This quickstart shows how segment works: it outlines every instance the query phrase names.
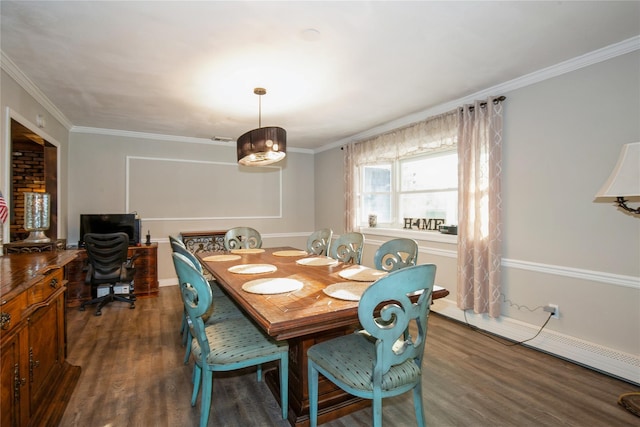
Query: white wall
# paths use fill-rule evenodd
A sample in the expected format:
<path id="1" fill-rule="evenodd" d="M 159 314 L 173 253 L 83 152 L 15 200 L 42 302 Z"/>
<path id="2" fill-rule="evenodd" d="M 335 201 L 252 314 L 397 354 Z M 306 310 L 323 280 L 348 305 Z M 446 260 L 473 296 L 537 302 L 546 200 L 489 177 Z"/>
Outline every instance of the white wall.
<path id="1" fill-rule="evenodd" d="M 468 313 L 467 318 L 486 329 L 517 339 L 532 337 L 548 316 L 540 307 L 550 303 L 559 304 L 560 318 L 551 320 L 545 330 L 554 336 L 543 334 L 533 345 L 640 383 L 640 222 L 640 217 L 627 214 L 607 203 L 595 202 L 594 196 L 611 172 L 623 144 L 640 140 L 640 53 L 636 51 L 506 93 L 495 93 L 508 97 L 504 103 L 503 166 L 504 239 L 503 244 L 503 302 L 501 319 L 493 319 Z M 464 321 L 463 311 L 456 309 L 456 245 L 419 240 L 421 251 L 419 263 L 433 262 L 438 265 L 437 282 L 452 291 L 447 299 L 434 305 L 434 310 Z M 337 147 L 315 155 L 316 171 L 323 171 L 323 186 L 338 194 L 344 187 L 343 178 L 342 151 Z M 605 366 L 609 361 L 589 363 L 570 353 L 575 349 L 556 350 L 551 338 L 571 342 L 567 347 L 586 345 L 609 356 L 626 360 L 621 372 Z M 330 225 L 340 230 L 343 224 L 336 214 L 344 209 L 343 201 L 317 192 L 316 227 Z M 376 245 L 391 237 L 368 234 L 364 262 L 370 266 Z"/>

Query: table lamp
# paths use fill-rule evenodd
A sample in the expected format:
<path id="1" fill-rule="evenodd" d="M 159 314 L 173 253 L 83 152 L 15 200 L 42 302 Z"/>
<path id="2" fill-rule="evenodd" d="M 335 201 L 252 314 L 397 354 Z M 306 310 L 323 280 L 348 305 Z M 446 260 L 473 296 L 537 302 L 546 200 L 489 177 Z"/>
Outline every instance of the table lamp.
<path id="1" fill-rule="evenodd" d="M 624 210 L 633 214 L 640 214 L 640 208 L 635 209 L 627 206 L 628 197 L 640 197 L 640 142 L 636 142 L 623 145 L 618 161 L 613 171 L 601 189 L 596 195 L 596 198 L 607 197 L 615 197 L 617 205 Z"/>
<path id="2" fill-rule="evenodd" d="M 44 232 L 50 228 L 50 195 L 47 193 L 25 192 L 24 195 L 24 229 L 30 232 L 29 236 L 23 241 L 27 243 L 41 243 L 50 242 L 50 238 L 47 237 Z"/>

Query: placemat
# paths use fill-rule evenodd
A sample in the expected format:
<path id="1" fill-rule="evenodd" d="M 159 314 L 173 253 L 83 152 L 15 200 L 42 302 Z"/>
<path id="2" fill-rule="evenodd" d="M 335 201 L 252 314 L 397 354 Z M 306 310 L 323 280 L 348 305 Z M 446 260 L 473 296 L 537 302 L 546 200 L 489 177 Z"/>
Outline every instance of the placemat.
<path id="1" fill-rule="evenodd" d="M 353 266 L 339 272 L 339 276 L 345 279 L 355 281 L 364 281 L 368 282 L 377 280 L 381 277 L 385 276 L 387 272 L 369 268 L 364 266 Z"/>
<path id="2" fill-rule="evenodd" d="M 277 271 L 277 267 L 275 265 L 267 264 L 239 264 L 228 268 L 228 271 L 239 274 L 254 274 L 269 273 Z"/>
<path id="3" fill-rule="evenodd" d="M 351 301 L 359 301 L 364 291 L 372 284 L 369 282 L 340 282 L 328 286 L 322 291 L 329 296 L 334 298 Z"/>
<path id="4" fill-rule="evenodd" d="M 232 261 L 241 259 L 241 256 L 237 255 L 227 254 L 223 254 L 219 255 L 213 255 L 203 258 L 204 261 L 211 261 L 215 262 L 228 261 Z"/>
<path id="5" fill-rule="evenodd" d="M 245 249 L 234 249 L 230 251 L 231 253 L 236 254 L 256 254 L 265 252 L 265 250 L 261 248 L 247 248 Z"/>
<path id="6" fill-rule="evenodd" d="M 286 257 L 305 256 L 309 254 L 305 251 L 301 250 L 281 250 L 283 251 L 279 251 L 273 252 L 273 255 L 276 256 Z"/>
<path id="7" fill-rule="evenodd" d="M 318 257 L 312 257 L 296 260 L 297 264 L 309 266 L 329 266 L 338 264 L 337 260 L 329 257 L 323 256 Z"/>
<path id="8" fill-rule="evenodd" d="M 247 292 L 258 294 L 276 294 L 292 292 L 302 289 L 303 283 L 297 280 L 286 278 L 264 278 L 262 279 L 258 279 L 252 280 L 243 284 L 242 289 Z"/>

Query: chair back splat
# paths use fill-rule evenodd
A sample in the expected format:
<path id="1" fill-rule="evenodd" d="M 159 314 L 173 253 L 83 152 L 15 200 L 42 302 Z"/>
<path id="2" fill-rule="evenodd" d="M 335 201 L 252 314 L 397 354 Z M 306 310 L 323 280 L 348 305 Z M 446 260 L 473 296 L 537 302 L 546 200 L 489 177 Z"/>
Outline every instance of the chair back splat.
<path id="1" fill-rule="evenodd" d="M 374 256 L 374 264 L 376 269 L 390 272 L 410 266 L 416 265 L 418 256 L 418 245 L 415 240 L 406 238 L 398 238 L 387 241 L 379 247 Z"/>
<path id="2" fill-rule="evenodd" d="M 318 230 L 313 233 L 308 237 L 306 250 L 309 254 L 316 255 L 328 255 L 329 250 L 333 233 L 333 231 L 329 228 L 323 228 L 325 229 Z"/>
<path id="3" fill-rule="evenodd" d="M 248 227 L 236 227 L 231 229 L 230 229 L 225 233 L 224 240 L 224 246 L 227 251 L 235 249 L 244 249 L 261 248 L 262 244 L 261 234 L 255 229 Z"/>
<path id="4" fill-rule="evenodd" d="M 425 264 L 405 268 L 392 272 L 378 280 L 365 290 L 358 305 L 358 318 L 364 330 L 313 345 L 308 351 L 308 368 L 310 423 L 312 427 L 317 426 L 318 406 L 318 375 L 322 375 L 345 391 L 356 396 L 372 400 L 373 427 L 382 426 L 382 399 L 412 391 L 414 408 L 418 426 L 425 426 L 422 398 L 422 362 L 427 332 L 427 323 L 436 271 L 435 265 Z"/>
<path id="5" fill-rule="evenodd" d="M 361 264 L 362 255 L 364 244 L 364 234 L 357 232 L 349 232 L 341 235 L 331 243 L 329 254 L 329 257 L 336 259 L 344 263 Z"/>

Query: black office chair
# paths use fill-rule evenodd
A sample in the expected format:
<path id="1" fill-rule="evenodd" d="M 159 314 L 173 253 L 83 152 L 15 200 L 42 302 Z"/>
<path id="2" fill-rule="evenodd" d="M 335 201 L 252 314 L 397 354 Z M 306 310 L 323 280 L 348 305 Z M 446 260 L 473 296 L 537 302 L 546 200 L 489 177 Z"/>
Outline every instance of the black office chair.
<path id="1" fill-rule="evenodd" d="M 85 283 L 92 286 L 92 294 L 98 295 L 98 290 L 101 285 L 108 285 L 108 293 L 81 304 L 80 310 L 84 311 L 87 305 L 98 304 L 95 315 L 101 315 L 101 309 L 107 304 L 114 301 L 121 301 L 130 304 L 130 309 L 134 309 L 136 297 L 133 292 L 133 282 L 135 270 L 134 263 L 138 253 L 128 260 L 128 252 L 129 238 L 126 233 L 109 233 L 105 234 L 87 233 L 83 238 L 89 263 Z M 115 286 L 128 287 L 129 293 L 115 293 Z"/>

